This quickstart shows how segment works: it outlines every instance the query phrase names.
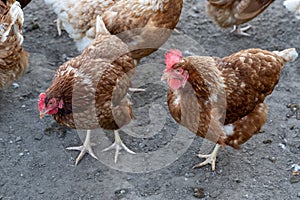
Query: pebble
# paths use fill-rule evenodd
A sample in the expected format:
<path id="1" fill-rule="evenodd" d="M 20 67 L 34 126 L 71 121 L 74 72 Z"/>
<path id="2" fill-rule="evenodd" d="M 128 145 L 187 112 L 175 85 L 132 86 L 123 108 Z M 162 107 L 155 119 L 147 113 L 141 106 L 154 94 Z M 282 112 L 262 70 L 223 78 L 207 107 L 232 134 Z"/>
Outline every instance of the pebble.
<path id="1" fill-rule="evenodd" d="M 274 157 L 268 157 L 268 158 L 271 162 L 275 163 L 277 159 Z"/>
<path id="2" fill-rule="evenodd" d="M 17 142 L 22 141 L 22 139 L 19 135 L 17 138 L 16 136 L 15 142 Z"/>
<path id="3" fill-rule="evenodd" d="M 43 135 L 41 134 L 36 134 L 34 138 L 36 140 L 41 140 L 43 137 Z"/>
<path id="4" fill-rule="evenodd" d="M 290 183 L 293 184 L 300 182 L 300 177 L 298 176 L 292 176 L 290 179 Z"/>
<path id="5" fill-rule="evenodd" d="M 125 189 L 122 189 L 118 190 L 114 192 L 115 194 L 115 195 L 119 196 L 123 195 L 127 193 L 127 190 Z"/>
<path id="6" fill-rule="evenodd" d="M 20 155 L 18 156 L 24 156 L 24 153 L 22 152 L 18 154 Z"/>
<path id="7" fill-rule="evenodd" d="M 39 190 L 38 193 L 40 194 L 44 194 L 46 192 L 43 190 Z"/>
<path id="8" fill-rule="evenodd" d="M 13 88 L 16 89 L 20 87 L 21 86 L 17 83 L 12 83 Z"/>
<path id="9" fill-rule="evenodd" d="M 299 197 L 300 199 L 300 192 L 298 192 L 297 197 Z"/>
<path id="10" fill-rule="evenodd" d="M 27 106 L 25 105 L 20 106 L 23 108 L 24 108 Z"/>
<path id="11" fill-rule="evenodd" d="M 197 198 L 204 198 L 205 196 L 203 189 L 204 188 L 194 188 L 194 196 Z"/>
<path id="12" fill-rule="evenodd" d="M 268 140 L 264 140 L 263 143 L 264 144 L 271 144 L 272 142 L 272 140 L 270 139 L 266 139 Z"/>

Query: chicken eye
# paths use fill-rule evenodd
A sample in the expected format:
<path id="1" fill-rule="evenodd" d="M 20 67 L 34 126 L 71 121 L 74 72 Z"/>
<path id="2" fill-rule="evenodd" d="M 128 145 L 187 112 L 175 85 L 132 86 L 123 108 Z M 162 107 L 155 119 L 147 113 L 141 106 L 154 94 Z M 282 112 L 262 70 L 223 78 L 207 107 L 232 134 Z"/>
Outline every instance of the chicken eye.
<path id="1" fill-rule="evenodd" d="M 176 69 L 176 73 L 179 74 L 181 74 L 182 73 L 182 69 Z"/>

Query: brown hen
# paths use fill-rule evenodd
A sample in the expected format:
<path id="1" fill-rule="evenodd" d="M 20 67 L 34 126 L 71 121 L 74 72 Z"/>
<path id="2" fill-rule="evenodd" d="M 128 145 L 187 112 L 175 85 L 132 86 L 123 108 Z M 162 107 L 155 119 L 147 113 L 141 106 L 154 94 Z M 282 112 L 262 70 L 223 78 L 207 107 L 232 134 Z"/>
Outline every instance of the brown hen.
<path id="1" fill-rule="evenodd" d="M 122 42 L 119 38 L 110 34 L 107 30 L 101 18 L 98 16 L 97 25 L 98 33 L 94 41 L 83 51 L 81 55 L 71 59 L 58 68 L 51 86 L 47 89 L 45 93 L 40 94 L 40 98 L 38 106 L 40 111 L 40 118 L 47 114 L 52 115 L 57 122 L 68 127 L 76 129 L 87 129 L 87 135 L 83 146 L 77 147 L 70 147 L 69 150 L 80 150 L 81 152 L 75 162 L 76 166 L 80 160 L 87 151 L 95 158 L 97 158 L 93 152 L 90 143 L 90 134 L 92 129 L 101 128 L 109 130 L 114 130 L 115 136 L 115 142 L 109 149 L 116 148 L 115 161 L 116 163 L 119 151 L 122 147 L 130 153 L 134 153 L 123 144 L 120 138 L 117 130 L 130 122 L 133 117 L 131 103 L 127 97 L 127 92 L 131 84 L 130 78 L 134 73 L 134 60 L 129 52 L 127 45 Z"/>
<path id="2" fill-rule="evenodd" d="M 23 12 L 18 1 L 12 0 L 8 0 L 5 5 L 1 0 L 0 3 L 0 88 L 10 85 L 13 81 L 21 76 L 27 68 L 29 63 L 29 54 L 24 50 L 22 46 L 23 40 L 23 34 L 22 30 L 24 18 L 23 16 Z"/>
<path id="3" fill-rule="evenodd" d="M 250 25 L 246 27 L 242 28 L 239 26 L 249 21 L 254 18 L 266 9 L 274 0 L 207 0 L 207 13 L 213 20 L 216 24 L 223 28 L 228 28 L 233 26 L 234 27 L 231 32 L 241 35 L 248 36 L 250 35 L 244 32 L 244 31 L 248 30 L 251 26 Z"/>
<path id="4" fill-rule="evenodd" d="M 166 42 L 178 22 L 181 12 L 183 0 L 146 0 L 142 1 L 138 0 L 108 0 L 104 1 L 94 0 L 81 0 L 77 1 L 71 0 L 64 0 L 60 1 L 52 0 L 45 0 L 46 4 L 50 5 L 58 16 L 58 31 L 60 35 L 60 24 L 62 24 L 63 28 L 67 31 L 70 37 L 73 38 L 79 51 L 82 51 L 95 37 L 95 24 L 96 16 L 99 15 L 103 18 L 104 23 L 111 34 L 116 35 L 124 41 L 132 52 L 132 55 L 137 61 L 153 52 Z"/>
<path id="5" fill-rule="evenodd" d="M 181 53 L 177 50 L 172 51 L 166 55 L 166 60 L 167 68 L 164 72 L 162 79 L 167 78 L 169 87 L 168 96 L 168 104 L 171 115 L 178 123 L 186 127 L 199 136 L 218 143 L 211 155 L 197 155 L 202 158 L 208 158 L 204 161 L 194 167 L 198 167 L 208 164 L 212 164 L 212 170 L 215 170 L 215 162 L 217 153 L 220 146 L 228 145 L 234 148 L 239 149 L 241 145 L 257 133 L 267 120 L 267 107 L 264 101 L 267 95 L 271 94 L 274 88 L 279 81 L 281 69 L 287 61 L 293 61 L 298 55 L 295 49 L 289 49 L 279 52 L 274 52 L 258 49 L 246 49 L 223 58 L 199 56 L 193 56 L 182 58 Z"/>

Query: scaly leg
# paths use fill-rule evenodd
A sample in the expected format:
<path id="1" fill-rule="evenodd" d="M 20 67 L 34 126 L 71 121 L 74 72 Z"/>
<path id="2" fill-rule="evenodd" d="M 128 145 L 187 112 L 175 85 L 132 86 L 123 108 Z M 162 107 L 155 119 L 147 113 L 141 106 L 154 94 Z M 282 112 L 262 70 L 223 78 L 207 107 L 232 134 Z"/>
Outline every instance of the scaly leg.
<path id="1" fill-rule="evenodd" d="M 70 147 L 65 148 L 68 150 L 76 150 L 80 151 L 80 153 L 77 157 L 75 163 L 76 166 L 83 157 L 86 153 L 88 153 L 94 158 L 98 160 L 97 156 L 94 153 L 91 146 L 90 139 L 91 130 L 87 130 L 87 132 L 85 140 L 82 146 Z"/>
<path id="2" fill-rule="evenodd" d="M 217 143 L 214 149 L 211 154 L 206 155 L 200 154 L 196 155 L 201 158 L 206 158 L 206 160 L 205 161 L 194 166 L 193 168 L 196 168 L 201 167 L 207 164 L 211 164 L 213 172 L 215 170 L 215 166 L 217 154 L 220 147 L 219 143 L 218 145 Z"/>
<path id="3" fill-rule="evenodd" d="M 110 146 L 102 150 L 102 152 L 109 151 L 107 150 L 115 149 L 116 152 L 115 153 L 114 161 L 116 164 L 118 157 L 118 155 L 121 149 L 123 149 L 129 153 L 132 154 L 136 154 L 136 153 L 129 149 L 122 141 L 119 135 L 118 130 L 115 130 L 114 133 L 115 138 L 115 142 Z"/>
<path id="4" fill-rule="evenodd" d="M 249 30 L 251 27 L 251 25 L 247 25 L 246 27 L 242 27 L 239 25 L 234 25 L 233 30 L 230 32 L 238 35 L 246 36 L 250 36 L 250 34 L 243 32 Z"/>

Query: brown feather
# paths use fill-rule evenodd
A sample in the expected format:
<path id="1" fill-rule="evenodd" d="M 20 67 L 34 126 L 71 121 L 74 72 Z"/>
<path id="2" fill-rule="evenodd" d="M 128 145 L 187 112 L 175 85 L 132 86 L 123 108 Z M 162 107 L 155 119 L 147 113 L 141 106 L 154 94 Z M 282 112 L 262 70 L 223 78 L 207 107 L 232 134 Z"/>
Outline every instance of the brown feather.
<path id="1" fill-rule="evenodd" d="M 0 2 L 0 19 L 1 29 L 0 40 L 5 40 L 2 42 L 0 41 L 0 88 L 4 88 L 10 84 L 16 79 L 23 75 L 29 64 L 29 54 L 23 49 L 22 44 L 23 37 L 22 28 L 23 24 L 22 19 L 23 17 L 19 16 L 13 25 L 12 17 L 9 11 L 12 5 L 16 1 L 8 1 L 6 6 L 1 0 Z M 8 30 L 8 35 L 6 37 L 2 34 Z"/>
<path id="2" fill-rule="evenodd" d="M 234 25 L 240 25 L 245 23 L 251 20 L 264 11 L 270 4 L 274 2 L 274 0 L 208 0 L 207 3 L 207 12 L 208 14 L 214 21 L 216 23 L 221 27 L 226 28 L 230 27 Z"/>
<path id="3" fill-rule="evenodd" d="M 130 78 L 134 73 L 134 65 L 133 58 L 128 54 L 129 50 L 127 46 L 116 36 L 106 35 L 98 35 L 93 43 L 86 48 L 82 54 L 72 59 L 60 66 L 55 76 L 52 84 L 46 92 L 47 97 L 46 102 L 53 98 L 63 101 L 63 108 L 59 110 L 57 114 L 53 115 L 55 120 L 59 123 L 71 128 L 84 129 L 91 129 L 100 128 L 115 130 L 130 122 L 133 117 L 131 103 L 126 97 L 127 91 L 131 84 Z"/>
<path id="4" fill-rule="evenodd" d="M 279 80 L 281 70 L 286 60 L 275 53 L 259 49 L 244 50 L 223 58 L 218 58 L 199 56 L 192 56 L 184 58 L 178 63 L 173 66 L 174 70 L 180 67 L 187 71 L 189 75 L 188 82 L 185 87 L 175 91 L 169 89 L 168 94 L 168 104 L 171 115 L 176 121 L 186 127 L 193 132 L 200 136 L 223 145 L 225 144 L 237 148 L 258 132 L 267 119 L 267 108 L 264 102 L 265 97 L 271 93 Z M 233 133 L 227 134 L 223 126 L 228 124 L 233 124 L 234 128 Z"/>
<path id="5" fill-rule="evenodd" d="M 51 5 L 57 13 L 58 18 L 62 20 L 62 24 L 66 29 L 70 36 L 74 39 L 77 44 L 78 49 L 82 48 L 81 40 L 86 37 L 91 40 L 96 36 L 95 27 L 96 18 L 99 14 L 102 17 L 106 27 L 111 34 L 116 35 L 124 41 L 132 52 L 133 58 L 138 60 L 149 55 L 166 42 L 179 20 L 183 4 L 183 0 L 155 0 L 145 1 L 133 0 L 129 1 L 125 0 L 112 1 L 114 0 L 100 1 L 95 0 L 89 1 L 83 0 L 73 3 L 69 3 L 67 9 L 57 2 L 52 3 Z M 155 3 L 159 6 L 155 10 Z M 65 17 L 67 14 L 67 20 Z"/>

